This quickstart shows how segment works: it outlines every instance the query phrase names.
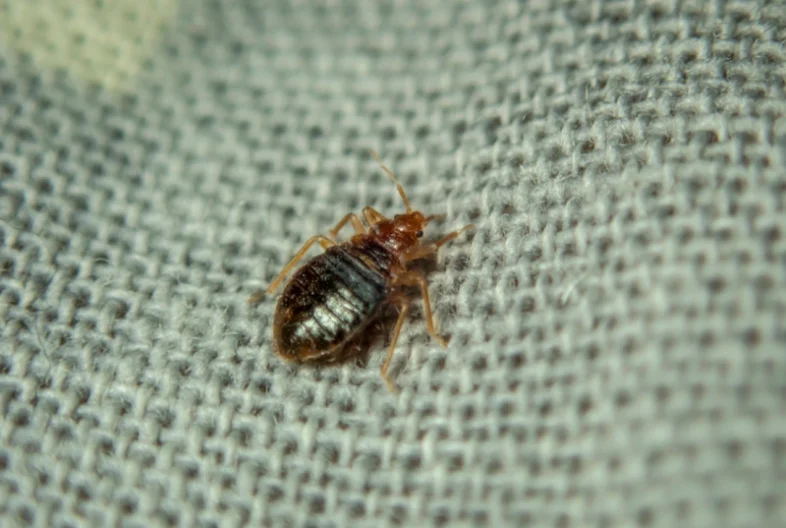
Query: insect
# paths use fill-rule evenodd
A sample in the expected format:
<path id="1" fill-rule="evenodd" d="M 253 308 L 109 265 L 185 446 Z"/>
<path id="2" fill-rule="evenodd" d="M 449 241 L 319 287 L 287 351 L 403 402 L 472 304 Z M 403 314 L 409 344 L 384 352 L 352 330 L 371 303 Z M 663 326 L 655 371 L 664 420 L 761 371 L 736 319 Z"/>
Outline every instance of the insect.
<path id="1" fill-rule="evenodd" d="M 436 331 L 425 275 L 411 266 L 414 261 L 435 255 L 440 247 L 471 227 L 471 224 L 450 233 L 435 242 L 425 243 L 421 241 L 427 224 L 443 215 L 427 216 L 411 207 L 408 197 L 392 171 L 385 166 L 373 150 L 372 155 L 393 182 L 406 208 L 404 213 L 388 218 L 368 205 L 362 211 L 366 226 L 356 213 L 348 213 L 329 232 L 329 236 L 317 235 L 309 238 L 264 292 L 260 291 L 250 296 L 249 303 L 255 304 L 274 291 L 314 244 L 318 244 L 325 250 L 296 271 L 286 285 L 276 304 L 273 323 L 273 351 L 286 360 L 301 364 L 327 364 L 346 359 L 360 353 L 357 341 L 387 306 L 397 308 L 398 315 L 390 337 L 387 354 L 381 368 L 381 376 L 392 393 L 396 389 L 387 374 L 402 326 L 410 310 L 411 296 L 407 294 L 407 288 L 418 287 L 424 306 L 426 326 L 430 335 L 445 348 L 448 342 Z M 337 241 L 340 230 L 348 223 L 354 228 L 354 235 L 342 244 Z"/>

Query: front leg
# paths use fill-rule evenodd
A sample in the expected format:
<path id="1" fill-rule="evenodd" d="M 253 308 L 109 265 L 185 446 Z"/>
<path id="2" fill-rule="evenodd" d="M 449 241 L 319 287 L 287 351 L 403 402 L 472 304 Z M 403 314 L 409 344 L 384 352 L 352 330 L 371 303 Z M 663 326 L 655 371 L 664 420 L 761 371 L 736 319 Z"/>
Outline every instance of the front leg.
<path id="1" fill-rule="evenodd" d="M 339 231 L 345 226 L 347 222 L 350 222 L 353 227 L 356 234 L 361 234 L 366 233 L 366 229 L 357 214 L 353 213 L 349 213 L 342 218 L 329 233 L 334 240 L 337 239 Z"/>
<path id="2" fill-rule="evenodd" d="M 368 224 L 372 226 L 380 222 L 380 221 L 385 220 L 385 216 L 372 207 L 370 206 L 365 206 L 362 211 L 365 218 Z"/>
<path id="3" fill-rule="evenodd" d="M 404 254 L 403 259 L 406 262 L 410 262 L 416 260 L 435 254 L 439 248 L 443 245 L 459 236 L 463 232 L 474 227 L 471 223 L 460 229 L 452 232 L 451 232 L 435 242 L 421 245 L 415 247 L 410 251 Z"/>

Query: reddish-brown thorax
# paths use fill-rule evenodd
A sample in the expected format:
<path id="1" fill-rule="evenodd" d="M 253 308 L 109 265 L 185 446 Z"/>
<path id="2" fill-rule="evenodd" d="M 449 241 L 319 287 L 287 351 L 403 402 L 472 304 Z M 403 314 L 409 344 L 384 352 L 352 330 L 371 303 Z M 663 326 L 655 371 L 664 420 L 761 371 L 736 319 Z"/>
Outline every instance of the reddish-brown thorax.
<path id="1" fill-rule="evenodd" d="M 425 217 L 420 211 L 412 211 L 394 216 L 392 219 L 384 219 L 371 226 L 368 234 L 355 235 L 350 242 L 357 242 L 363 239 L 371 238 L 395 255 L 402 256 L 409 250 L 417 246 L 425 228 L 432 217 Z"/>

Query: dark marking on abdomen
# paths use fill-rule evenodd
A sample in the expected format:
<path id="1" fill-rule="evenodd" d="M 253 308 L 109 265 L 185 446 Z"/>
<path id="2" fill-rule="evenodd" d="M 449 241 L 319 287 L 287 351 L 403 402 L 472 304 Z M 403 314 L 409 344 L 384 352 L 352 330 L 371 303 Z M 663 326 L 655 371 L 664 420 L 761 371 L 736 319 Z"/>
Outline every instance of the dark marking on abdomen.
<path id="1" fill-rule="evenodd" d="M 382 275 L 389 277 L 396 257 L 381 244 L 372 239 L 366 239 L 358 243 L 350 246 L 346 248 L 346 252 L 361 261 L 367 263 L 367 266 Z"/>
<path id="2" fill-rule="evenodd" d="M 379 308 L 386 301 L 387 283 L 386 276 L 371 268 L 358 257 L 350 253 L 342 246 L 334 246 L 295 273 L 280 297 L 275 324 L 276 331 L 274 338 L 278 352 L 293 360 L 307 361 L 316 359 L 343 343 L 372 320 Z"/>

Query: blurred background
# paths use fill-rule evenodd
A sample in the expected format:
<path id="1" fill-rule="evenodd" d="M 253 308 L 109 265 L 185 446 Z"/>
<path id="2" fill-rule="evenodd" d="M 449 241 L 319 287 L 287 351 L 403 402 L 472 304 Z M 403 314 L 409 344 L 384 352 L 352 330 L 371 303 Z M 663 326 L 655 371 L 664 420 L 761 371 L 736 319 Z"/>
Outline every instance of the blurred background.
<path id="1" fill-rule="evenodd" d="M 783 527 L 786 523 L 786 8 L 779 1 L 673 0 L 418 1 L 0 0 L 0 526 L 327 526 Z M 274 298 L 249 308 L 247 298 L 268 284 L 309 236 L 326 233 L 345 213 L 370 205 L 391 216 L 403 209 L 393 186 L 368 153 L 373 147 L 399 176 L 416 208 L 447 217 L 429 228 L 432 237 L 472 222 L 477 228 L 443 248 L 430 281 L 435 317 L 451 344 L 444 350 L 427 335 L 420 308 L 404 328 L 391 371 L 400 393 L 390 395 L 378 374 L 385 347 L 373 349 L 367 365 L 307 370 L 285 364 L 270 351 Z"/>

